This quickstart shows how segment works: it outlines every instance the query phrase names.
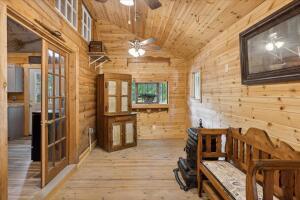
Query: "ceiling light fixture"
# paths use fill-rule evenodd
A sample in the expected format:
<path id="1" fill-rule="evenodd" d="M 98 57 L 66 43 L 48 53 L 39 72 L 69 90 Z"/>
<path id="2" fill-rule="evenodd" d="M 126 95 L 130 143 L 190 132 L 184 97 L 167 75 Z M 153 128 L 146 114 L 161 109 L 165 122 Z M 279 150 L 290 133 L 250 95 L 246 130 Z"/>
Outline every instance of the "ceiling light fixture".
<path id="1" fill-rule="evenodd" d="M 133 6 L 134 5 L 134 1 L 132 0 L 120 0 L 120 3 L 126 6 Z"/>
<path id="2" fill-rule="evenodd" d="M 145 50 L 140 48 L 139 49 L 132 47 L 134 48 L 130 48 L 128 51 L 128 53 L 134 57 L 139 57 L 144 55 L 145 54 Z"/>

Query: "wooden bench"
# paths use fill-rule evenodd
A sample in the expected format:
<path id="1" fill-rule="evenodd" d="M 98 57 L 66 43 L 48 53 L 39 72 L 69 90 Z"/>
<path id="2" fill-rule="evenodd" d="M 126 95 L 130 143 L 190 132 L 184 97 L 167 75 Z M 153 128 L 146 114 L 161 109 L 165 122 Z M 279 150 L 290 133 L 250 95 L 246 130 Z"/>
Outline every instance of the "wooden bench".
<path id="1" fill-rule="evenodd" d="M 222 199 L 255 200 L 263 199 L 266 200 L 276 199 L 287 200 L 300 200 L 300 152 L 296 151 L 286 143 L 278 141 L 278 145 L 274 145 L 265 131 L 251 127 L 244 136 L 238 129 L 229 128 L 231 129 L 199 129 L 198 140 L 206 139 L 206 148 L 203 152 L 202 142 L 198 142 L 198 154 L 197 169 L 198 187 L 199 197 L 204 190 L 211 199 Z M 216 141 L 217 147 L 215 152 L 211 151 L 212 138 Z M 207 160 L 207 158 L 215 158 L 219 156 L 219 160 L 215 161 Z M 220 157 L 224 158 L 222 161 Z"/>

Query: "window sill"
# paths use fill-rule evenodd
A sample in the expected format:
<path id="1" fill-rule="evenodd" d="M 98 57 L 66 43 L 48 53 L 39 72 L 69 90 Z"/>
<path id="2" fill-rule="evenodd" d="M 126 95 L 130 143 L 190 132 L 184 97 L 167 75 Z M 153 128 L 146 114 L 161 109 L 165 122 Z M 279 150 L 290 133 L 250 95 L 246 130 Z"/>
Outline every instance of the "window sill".
<path id="1" fill-rule="evenodd" d="M 132 109 L 136 111 L 145 111 L 149 112 L 156 111 L 168 111 L 169 107 L 169 105 L 167 104 L 132 104 Z"/>

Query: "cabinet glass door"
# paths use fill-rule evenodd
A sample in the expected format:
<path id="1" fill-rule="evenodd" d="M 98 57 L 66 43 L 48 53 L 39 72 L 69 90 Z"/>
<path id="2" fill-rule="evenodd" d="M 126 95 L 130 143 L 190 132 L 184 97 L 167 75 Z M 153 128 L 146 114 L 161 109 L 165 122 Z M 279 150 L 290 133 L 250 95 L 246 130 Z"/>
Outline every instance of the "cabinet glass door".
<path id="1" fill-rule="evenodd" d="M 129 87 L 128 81 L 121 81 L 121 112 L 127 112 L 128 110 L 128 85 Z"/>
<path id="2" fill-rule="evenodd" d="M 108 105 L 107 105 L 108 107 L 107 112 L 112 113 L 117 112 L 117 82 L 112 80 L 107 82 L 108 88 L 107 86 L 108 90 Z"/>
<path id="3" fill-rule="evenodd" d="M 113 146 L 120 146 L 121 144 L 121 124 L 117 123 L 119 124 L 112 124 L 112 142 Z"/>
<path id="4" fill-rule="evenodd" d="M 126 122 L 125 125 L 125 142 L 126 144 L 130 144 L 134 143 L 134 123 L 132 122 Z"/>

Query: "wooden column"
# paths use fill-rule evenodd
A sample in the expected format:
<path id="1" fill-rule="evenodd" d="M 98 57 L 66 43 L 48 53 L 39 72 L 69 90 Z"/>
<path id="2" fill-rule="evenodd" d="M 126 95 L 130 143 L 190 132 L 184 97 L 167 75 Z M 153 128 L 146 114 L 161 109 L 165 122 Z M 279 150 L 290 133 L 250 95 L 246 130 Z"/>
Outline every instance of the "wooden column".
<path id="1" fill-rule="evenodd" d="M 7 155 L 8 157 L 7 146 L 8 141 L 7 130 L 7 24 L 6 5 L 0 1 L 0 27 L 1 25 L 0 34 L 0 111 L 1 115 L 0 126 L 0 159 L 1 157 L 0 164 L 0 200 L 6 200 L 8 197 L 8 188 L 7 184 L 8 180 L 8 160 Z"/>

